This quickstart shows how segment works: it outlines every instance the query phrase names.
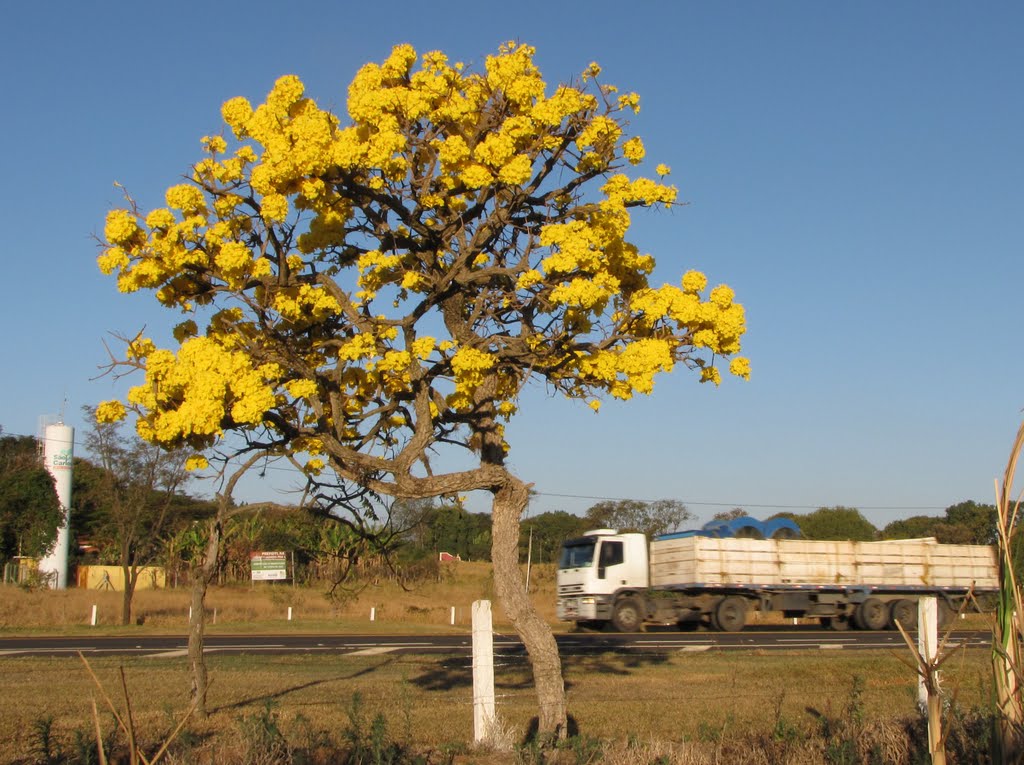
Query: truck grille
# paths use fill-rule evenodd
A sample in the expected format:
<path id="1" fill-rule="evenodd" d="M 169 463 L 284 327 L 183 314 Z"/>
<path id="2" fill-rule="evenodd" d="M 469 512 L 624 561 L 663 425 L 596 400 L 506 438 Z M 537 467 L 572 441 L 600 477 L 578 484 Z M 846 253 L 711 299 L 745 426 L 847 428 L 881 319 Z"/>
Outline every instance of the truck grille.
<path id="1" fill-rule="evenodd" d="M 583 584 L 573 584 L 569 585 L 558 585 L 558 595 L 570 595 L 584 592 L 583 591 Z"/>

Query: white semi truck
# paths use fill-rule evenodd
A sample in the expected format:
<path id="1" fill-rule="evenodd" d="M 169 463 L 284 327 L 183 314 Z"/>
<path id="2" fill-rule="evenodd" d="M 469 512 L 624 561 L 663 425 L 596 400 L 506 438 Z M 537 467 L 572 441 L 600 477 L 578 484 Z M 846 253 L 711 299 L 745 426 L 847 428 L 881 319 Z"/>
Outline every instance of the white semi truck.
<path id="1" fill-rule="evenodd" d="M 811 617 L 836 630 L 855 628 L 873 630 L 893 627 L 898 620 L 906 628 L 916 627 L 918 597 L 937 596 L 941 624 L 952 618 L 968 596 L 998 591 L 998 572 L 994 548 L 982 545 L 946 545 L 932 539 L 871 542 L 814 541 L 789 538 L 764 539 L 704 536 L 694 532 L 664 535 L 649 541 L 641 534 L 599 529 L 563 543 L 557 575 L 557 618 L 597 630 L 609 626 L 621 632 L 635 632 L 645 624 L 674 624 L 685 630 L 703 623 L 723 632 L 743 630 L 750 612 L 780 612 L 786 617 Z"/>

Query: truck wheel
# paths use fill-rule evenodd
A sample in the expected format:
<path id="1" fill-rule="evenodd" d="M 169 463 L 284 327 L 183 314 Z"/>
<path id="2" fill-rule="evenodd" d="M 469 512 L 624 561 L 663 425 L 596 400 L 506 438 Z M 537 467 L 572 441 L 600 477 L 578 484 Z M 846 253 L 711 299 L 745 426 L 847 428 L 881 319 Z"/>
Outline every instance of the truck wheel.
<path id="1" fill-rule="evenodd" d="M 892 602 L 890 608 L 889 626 L 895 630 L 897 623 L 908 631 L 916 629 L 918 624 L 918 605 L 915 601 L 908 599 L 899 599 Z"/>
<path id="2" fill-rule="evenodd" d="M 643 621 L 644 617 L 640 602 L 637 598 L 627 597 L 616 602 L 613 610 L 612 623 L 617 631 L 626 633 L 638 631 Z"/>
<path id="3" fill-rule="evenodd" d="M 737 596 L 730 596 L 723 599 L 716 607 L 713 622 L 721 632 L 736 632 L 742 630 L 746 622 L 747 605 L 744 598 Z"/>
<path id="4" fill-rule="evenodd" d="M 854 621 L 860 629 L 873 631 L 884 629 L 889 620 L 889 610 L 885 602 L 878 598 L 870 597 L 857 606 L 854 613 Z"/>

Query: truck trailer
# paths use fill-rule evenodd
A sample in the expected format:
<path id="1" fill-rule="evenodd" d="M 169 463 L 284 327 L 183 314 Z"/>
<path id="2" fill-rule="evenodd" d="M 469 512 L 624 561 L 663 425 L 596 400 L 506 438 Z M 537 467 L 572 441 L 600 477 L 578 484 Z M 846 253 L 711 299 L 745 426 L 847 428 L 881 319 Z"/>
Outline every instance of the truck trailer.
<path id="1" fill-rule="evenodd" d="M 634 632 L 646 624 L 676 625 L 685 630 L 704 624 L 721 631 L 742 631 L 751 612 L 779 612 L 787 618 L 816 617 L 823 626 L 838 630 L 895 628 L 896 621 L 908 629 L 916 628 L 918 598 L 929 596 L 938 598 L 940 625 L 947 624 L 972 595 L 998 592 L 997 551 L 991 546 L 938 544 L 934 539 L 898 540 L 874 542 L 816 541 L 792 538 L 791 530 L 781 529 L 775 538 L 716 537 L 693 532 L 663 535 L 648 541 L 644 535 L 600 528 L 563 543 L 557 575 L 557 618 L 593 629 L 612 628 L 621 632 Z M 747 519 L 732 528 L 749 528 L 759 522 Z"/>

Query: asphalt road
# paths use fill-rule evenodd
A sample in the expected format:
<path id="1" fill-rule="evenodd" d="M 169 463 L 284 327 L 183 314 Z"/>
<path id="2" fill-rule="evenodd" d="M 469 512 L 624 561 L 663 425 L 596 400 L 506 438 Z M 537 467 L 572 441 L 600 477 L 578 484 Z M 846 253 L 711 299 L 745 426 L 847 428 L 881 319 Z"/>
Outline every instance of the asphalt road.
<path id="1" fill-rule="evenodd" d="M 578 633 L 556 635 L 561 653 L 567 655 L 609 652 L 647 652 L 727 650 L 855 650 L 904 649 L 903 641 L 897 632 L 843 632 L 797 627 L 783 629 L 749 628 L 739 633 L 656 631 L 633 634 Z M 399 653 L 430 654 L 462 654 L 471 651 L 471 635 L 375 635 L 284 634 L 278 635 L 208 635 L 205 639 L 205 652 L 225 654 L 345 653 L 351 655 L 369 655 Z M 0 638 L 0 657 L 73 655 L 77 652 L 90 655 L 134 655 L 155 658 L 174 658 L 187 656 L 187 635 L 145 636 L 82 636 L 70 637 L 24 637 Z M 984 631 L 954 632 L 950 644 L 979 648 L 989 648 L 991 633 Z M 494 633 L 495 652 L 520 653 L 525 650 L 516 635 Z"/>

